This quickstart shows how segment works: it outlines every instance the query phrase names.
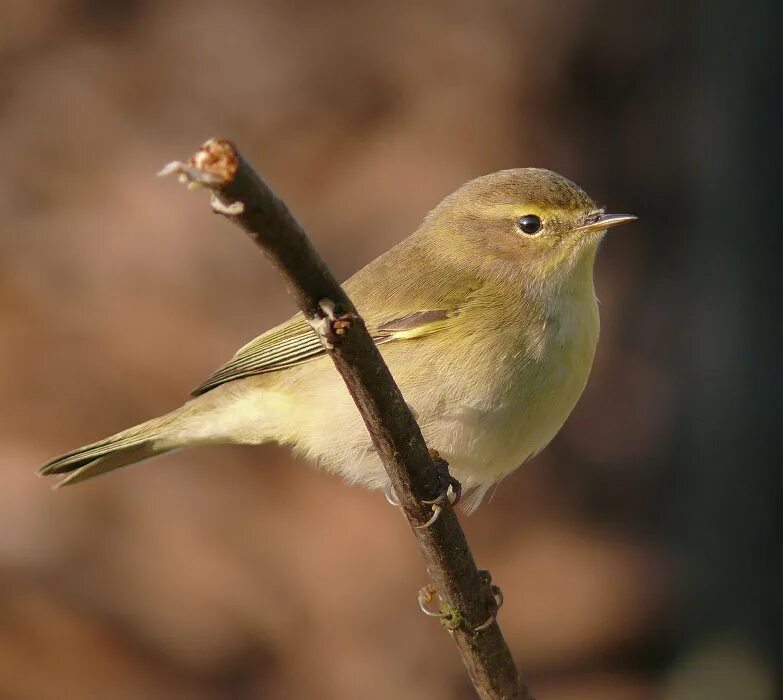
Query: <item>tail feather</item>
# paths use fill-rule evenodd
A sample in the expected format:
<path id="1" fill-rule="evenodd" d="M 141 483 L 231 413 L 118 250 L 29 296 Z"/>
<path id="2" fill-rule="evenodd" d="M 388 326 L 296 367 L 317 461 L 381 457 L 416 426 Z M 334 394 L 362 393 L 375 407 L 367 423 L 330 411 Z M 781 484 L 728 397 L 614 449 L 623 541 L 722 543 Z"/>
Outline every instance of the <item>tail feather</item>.
<path id="1" fill-rule="evenodd" d="M 74 469 L 64 478 L 55 484 L 54 489 L 80 482 L 108 472 L 120 467 L 125 466 L 139 462 L 167 451 L 168 449 L 157 450 L 149 444 L 142 444 L 136 446 L 120 449 L 88 462 Z"/>
<path id="2" fill-rule="evenodd" d="M 169 440 L 162 440 L 167 433 L 166 427 L 177 417 L 177 411 L 139 425 L 117 434 L 63 454 L 49 461 L 38 470 L 38 475 L 69 474 L 55 486 L 58 487 L 71 484 L 94 477 L 120 467 L 132 464 L 169 451 L 178 447 Z"/>

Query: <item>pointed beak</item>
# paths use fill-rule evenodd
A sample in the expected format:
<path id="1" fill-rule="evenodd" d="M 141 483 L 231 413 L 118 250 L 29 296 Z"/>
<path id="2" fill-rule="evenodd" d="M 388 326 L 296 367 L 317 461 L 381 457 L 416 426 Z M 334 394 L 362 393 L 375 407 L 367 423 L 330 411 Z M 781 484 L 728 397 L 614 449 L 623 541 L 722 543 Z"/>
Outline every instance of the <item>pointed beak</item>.
<path id="1" fill-rule="evenodd" d="M 636 220 L 637 216 L 626 214 L 605 214 L 601 213 L 590 216 L 584 225 L 573 230 L 576 232 L 587 232 L 602 231 L 621 224 Z"/>

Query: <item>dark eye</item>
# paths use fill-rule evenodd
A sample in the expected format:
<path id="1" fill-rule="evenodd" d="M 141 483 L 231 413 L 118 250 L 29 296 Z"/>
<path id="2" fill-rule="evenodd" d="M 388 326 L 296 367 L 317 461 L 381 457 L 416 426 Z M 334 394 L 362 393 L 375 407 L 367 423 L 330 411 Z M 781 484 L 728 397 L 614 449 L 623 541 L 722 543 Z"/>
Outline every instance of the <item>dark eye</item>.
<path id="1" fill-rule="evenodd" d="M 518 218 L 517 225 L 519 230 L 526 234 L 531 235 L 537 233 L 541 228 L 542 224 L 541 220 L 538 216 L 531 214 Z"/>

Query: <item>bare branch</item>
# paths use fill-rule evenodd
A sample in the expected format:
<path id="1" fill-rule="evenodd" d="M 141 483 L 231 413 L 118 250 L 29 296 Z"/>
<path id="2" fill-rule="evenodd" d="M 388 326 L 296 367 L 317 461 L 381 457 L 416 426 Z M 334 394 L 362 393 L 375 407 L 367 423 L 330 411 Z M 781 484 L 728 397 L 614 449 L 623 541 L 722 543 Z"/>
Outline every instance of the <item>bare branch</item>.
<path id="1" fill-rule="evenodd" d="M 478 570 L 454 511 L 444 503 L 433 505 L 449 483 L 446 463 L 435 454 L 431 456 L 410 410 L 356 309 L 312 246 L 306 234 L 283 203 L 228 141 L 211 139 L 186 163 L 170 163 L 159 174 L 177 173 L 184 182 L 208 188 L 212 194 L 212 208 L 241 227 L 279 269 L 302 312 L 318 334 L 356 402 L 397 497 L 419 543 L 432 584 L 421 590 L 418 601 L 425 612 L 438 617 L 454 639 L 479 697 L 486 700 L 533 698 L 520 680 L 515 664 L 494 616 L 503 599 L 498 588 L 492 585 L 488 572 Z M 434 507 L 440 508 L 440 515 L 431 522 Z M 440 602 L 437 609 L 431 609 L 436 596 Z"/>

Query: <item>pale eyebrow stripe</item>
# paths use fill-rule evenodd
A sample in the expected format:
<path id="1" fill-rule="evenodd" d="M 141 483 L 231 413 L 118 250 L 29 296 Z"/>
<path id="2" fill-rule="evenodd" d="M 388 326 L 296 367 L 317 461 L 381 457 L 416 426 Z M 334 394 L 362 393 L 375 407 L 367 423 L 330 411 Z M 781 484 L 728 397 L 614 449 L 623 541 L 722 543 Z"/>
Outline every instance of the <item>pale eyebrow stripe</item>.
<path id="1" fill-rule="evenodd" d="M 475 206 L 475 212 L 481 216 L 496 218 L 509 218 L 513 216 L 521 216 L 529 214 L 533 214 L 544 218 L 548 212 L 543 211 L 541 208 L 531 205 L 521 204 L 492 204 L 490 205 L 479 205 Z"/>

